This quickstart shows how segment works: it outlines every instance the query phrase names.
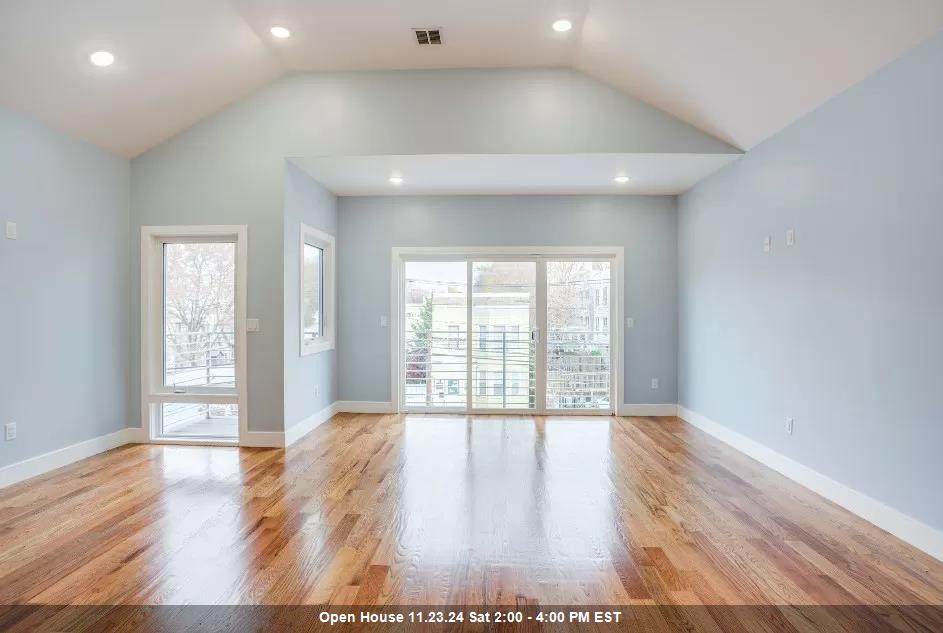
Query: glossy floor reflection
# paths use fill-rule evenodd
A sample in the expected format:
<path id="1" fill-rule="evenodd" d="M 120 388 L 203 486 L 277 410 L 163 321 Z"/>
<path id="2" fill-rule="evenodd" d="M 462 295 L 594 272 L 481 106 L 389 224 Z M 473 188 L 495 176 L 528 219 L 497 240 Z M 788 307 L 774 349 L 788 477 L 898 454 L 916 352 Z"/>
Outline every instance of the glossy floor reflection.
<path id="1" fill-rule="evenodd" d="M 246 603 L 575 604 L 856 604 L 935 604 L 943 601 L 943 565 L 675 419 L 338 415 L 289 450 L 178 446 L 127 446 L 0 492 L 0 604 L 242 604 Z"/>

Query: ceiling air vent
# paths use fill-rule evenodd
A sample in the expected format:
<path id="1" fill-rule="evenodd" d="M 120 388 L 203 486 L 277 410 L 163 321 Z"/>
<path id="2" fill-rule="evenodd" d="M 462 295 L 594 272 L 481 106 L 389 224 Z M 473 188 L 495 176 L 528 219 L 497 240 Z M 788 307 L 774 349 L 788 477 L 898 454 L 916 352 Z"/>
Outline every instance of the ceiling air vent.
<path id="1" fill-rule="evenodd" d="M 442 43 L 441 38 L 440 29 L 436 28 L 415 28 L 413 30 L 419 45 L 439 45 Z"/>

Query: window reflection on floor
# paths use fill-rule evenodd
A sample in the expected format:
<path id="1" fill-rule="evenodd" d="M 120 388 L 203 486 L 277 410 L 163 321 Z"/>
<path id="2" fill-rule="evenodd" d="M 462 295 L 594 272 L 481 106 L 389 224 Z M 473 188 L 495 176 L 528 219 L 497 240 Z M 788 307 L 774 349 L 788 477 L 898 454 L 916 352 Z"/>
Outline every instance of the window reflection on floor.
<path id="1" fill-rule="evenodd" d="M 596 417 L 547 421 L 525 417 L 406 416 L 403 449 L 403 502 L 396 512 L 402 524 L 398 546 L 409 552 L 418 565 L 454 564 L 459 558 L 485 565 L 492 561 L 568 558 L 577 570 L 584 562 L 587 573 L 595 573 L 595 560 L 605 555 L 613 536 L 612 498 L 614 493 L 609 464 L 610 420 Z M 456 552 L 455 543 L 463 543 L 467 549 Z M 547 570 L 550 582 L 555 572 Z"/>

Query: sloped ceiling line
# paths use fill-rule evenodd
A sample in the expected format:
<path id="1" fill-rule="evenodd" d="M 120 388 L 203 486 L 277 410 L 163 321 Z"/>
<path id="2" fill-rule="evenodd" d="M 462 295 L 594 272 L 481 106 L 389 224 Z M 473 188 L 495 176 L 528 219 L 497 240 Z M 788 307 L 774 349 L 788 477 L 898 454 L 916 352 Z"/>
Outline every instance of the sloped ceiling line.
<path id="1" fill-rule="evenodd" d="M 123 155 L 135 156 L 287 73 L 352 70 L 508 67 L 571 67 L 678 118 L 738 148 L 749 149 L 943 29 L 943 2 L 932 0 L 810 0 L 747 2 L 736 0 L 557 0 L 542 2 L 407 0 L 365 0 L 343 3 L 332 0 L 154 0 L 129 3 L 125 0 L 13 0 L 0 4 L 0 104 Z M 445 45 L 419 48 L 409 30 L 416 26 L 442 26 Z M 118 61 L 106 70 L 90 66 L 87 55 L 99 49 L 113 50 Z M 267 30 L 276 23 L 292 29 L 293 37 L 276 42 Z M 563 16 L 575 24 L 570 33 L 554 33 L 549 24 Z"/>

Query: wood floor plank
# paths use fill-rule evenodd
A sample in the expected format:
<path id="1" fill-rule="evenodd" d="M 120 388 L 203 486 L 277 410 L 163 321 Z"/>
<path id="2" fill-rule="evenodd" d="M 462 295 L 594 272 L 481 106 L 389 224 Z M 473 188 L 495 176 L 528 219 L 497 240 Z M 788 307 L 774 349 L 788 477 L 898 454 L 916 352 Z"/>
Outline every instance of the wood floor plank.
<path id="1" fill-rule="evenodd" d="M 340 414 L 286 451 L 273 449 L 140 445 L 123 447 L 0 491 L 0 604 L 542 604 L 667 605 L 661 614 L 638 611 L 639 622 L 654 619 L 682 626 L 695 616 L 704 630 L 751 630 L 729 613 L 710 609 L 722 605 L 803 604 L 943 604 L 943 564 L 676 419 Z M 823 631 L 876 625 L 822 614 Z M 787 611 L 772 626 L 798 631 L 809 626 Z M 709 605 L 699 611 L 681 611 L 669 605 Z"/>

